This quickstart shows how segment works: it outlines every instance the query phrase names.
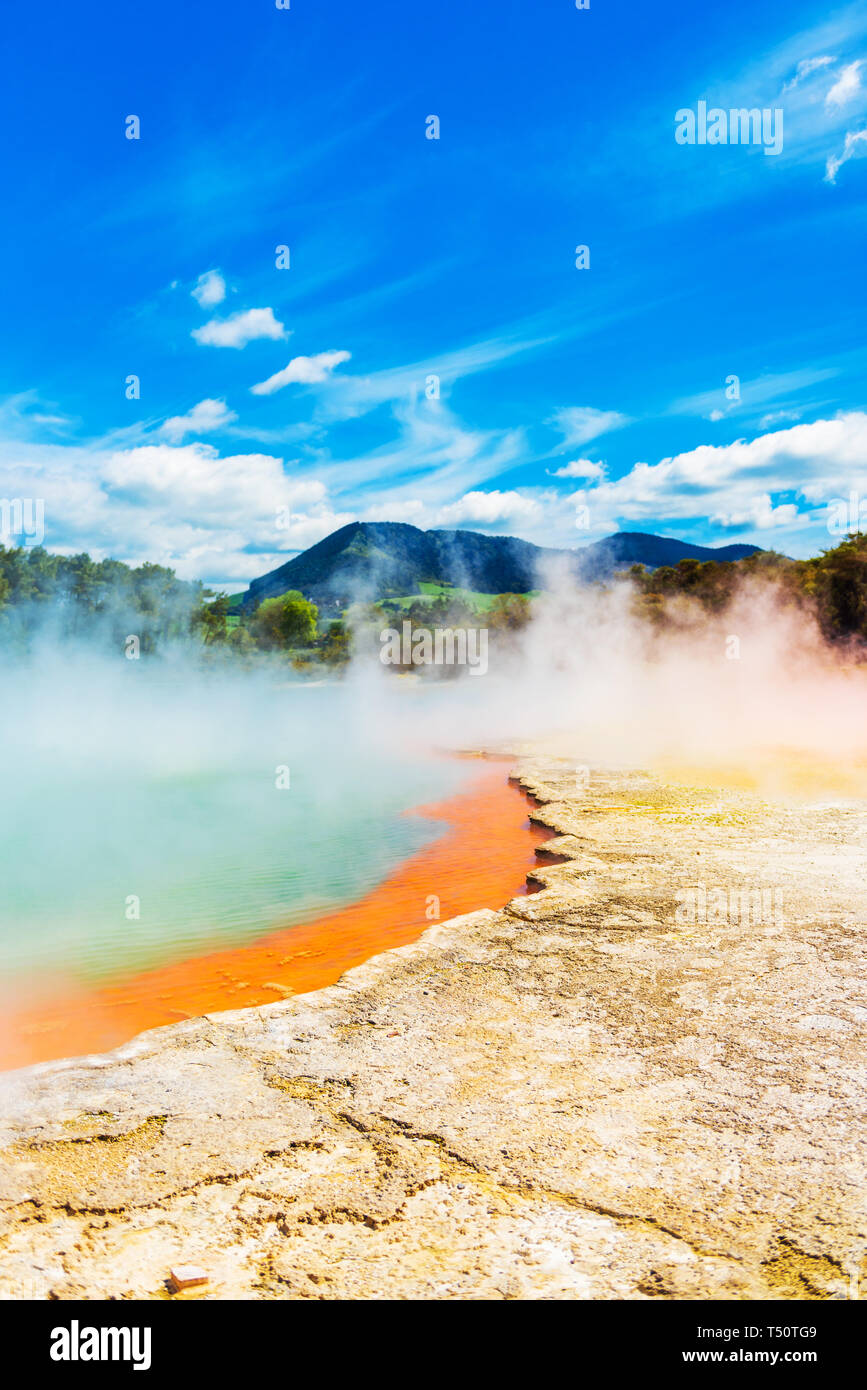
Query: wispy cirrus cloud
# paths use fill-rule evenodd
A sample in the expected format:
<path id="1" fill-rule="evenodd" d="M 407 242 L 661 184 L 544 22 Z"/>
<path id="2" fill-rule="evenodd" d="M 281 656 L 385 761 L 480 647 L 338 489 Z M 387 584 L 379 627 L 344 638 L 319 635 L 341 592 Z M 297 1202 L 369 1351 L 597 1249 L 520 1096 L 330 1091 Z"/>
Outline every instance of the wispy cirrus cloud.
<path id="1" fill-rule="evenodd" d="M 799 61 L 797 65 L 795 76 L 784 84 L 782 91 L 783 95 L 793 90 L 813 74 L 827 67 L 837 61 L 833 56 L 822 55 Z"/>
<path id="2" fill-rule="evenodd" d="M 714 421 L 723 419 L 736 410 L 746 417 L 758 410 L 766 413 L 769 406 L 785 403 L 798 392 L 840 374 L 838 366 L 799 369 L 784 373 L 769 373 L 757 378 L 738 380 L 736 397 L 727 396 L 727 384 L 722 380 L 717 388 L 676 400 L 668 409 L 667 414 L 700 416 Z"/>
<path id="3" fill-rule="evenodd" d="M 801 416 L 801 411 L 797 409 L 780 409 L 769 412 L 762 416 L 759 422 L 760 428 L 764 430 L 769 428 L 773 425 L 781 424 L 785 421 L 797 422 Z"/>
<path id="4" fill-rule="evenodd" d="M 861 89 L 860 69 L 863 65 L 863 60 L 856 60 L 846 65 L 837 80 L 828 92 L 825 99 L 826 108 L 837 108 L 847 104 L 853 100 Z"/>
<path id="5" fill-rule="evenodd" d="M 272 309 L 267 307 L 240 311 L 224 319 L 213 319 L 201 327 L 193 330 L 191 336 L 201 345 L 241 349 L 250 342 L 259 339 L 279 340 L 290 336 L 283 324 L 276 319 Z"/>
<path id="6" fill-rule="evenodd" d="M 835 184 L 839 169 L 852 158 L 867 153 L 867 126 L 863 129 L 846 134 L 842 151 L 837 155 L 833 155 L 828 158 L 826 165 L 825 181 L 831 184 Z"/>
<path id="7" fill-rule="evenodd" d="M 53 436 L 60 436 L 70 433 L 80 421 L 58 410 L 53 402 L 46 402 L 35 389 L 24 390 L 0 399 L 0 430 L 16 438 L 42 438 L 47 433 Z"/>
<path id="8" fill-rule="evenodd" d="M 551 339 L 539 337 L 504 336 L 474 343 L 448 352 L 432 354 L 430 358 L 359 375 L 334 376 L 327 379 L 327 387 L 317 404 L 316 418 L 325 423 L 355 419 L 388 404 L 399 410 L 403 404 L 425 396 L 428 381 L 435 380 L 437 389 L 445 400 L 455 382 L 495 369 L 515 358 L 547 344 Z"/>
<path id="9" fill-rule="evenodd" d="M 631 422 L 628 416 L 617 411 L 607 411 L 589 407 L 568 407 L 557 410 L 547 422 L 562 434 L 563 438 L 560 448 L 564 450 L 583 445 L 600 436 L 623 427 Z"/>
<path id="10" fill-rule="evenodd" d="M 468 427 L 441 400 L 407 399 L 395 403 L 392 411 L 397 429 L 396 437 L 368 451 L 353 456 L 336 458 L 324 451 L 315 458 L 316 472 L 334 493 L 353 497 L 357 503 L 370 497 L 387 497 L 391 503 L 400 504 L 408 497 L 420 497 L 429 505 L 442 505 L 496 477 L 526 455 L 526 440 L 523 430 L 481 429 Z"/>

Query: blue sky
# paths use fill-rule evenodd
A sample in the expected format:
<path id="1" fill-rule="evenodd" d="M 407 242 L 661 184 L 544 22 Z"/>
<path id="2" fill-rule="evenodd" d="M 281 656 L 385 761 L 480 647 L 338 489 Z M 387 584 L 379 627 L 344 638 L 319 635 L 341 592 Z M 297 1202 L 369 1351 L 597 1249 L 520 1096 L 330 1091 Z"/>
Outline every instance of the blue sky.
<path id="1" fill-rule="evenodd" d="M 867 203 L 867 5 L 844 6 L 822 17 L 813 5 L 742 2 L 710 7 L 561 0 L 442 0 L 433 7 L 386 0 L 292 0 L 174 4 L 14 9 L 7 18 L 0 101 L 4 146 L 0 368 L 0 496 L 44 498 L 47 547 L 170 564 L 183 575 L 235 589 L 351 519 L 389 519 L 521 535 L 542 544 L 576 546 L 618 529 L 657 531 L 715 545 L 744 540 L 802 555 L 828 546 L 827 502 L 867 491 L 864 217 Z M 758 145 L 677 143 L 676 113 L 703 100 L 711 107 L 783 110 L 784 148 L 774 156 Z M 576 246 L 590 246 L 590 268 L 576 269 Z M 140 117 L 140 140 L 126 139 L 127 116 Z M 140 399 L 125 398 L 128 376 L 140 378 Z M 440 118 L 439 140 L 425 138 L 428 116 Z M 280 245 L 290 246 L 289 269 L 275 267 Z"/>

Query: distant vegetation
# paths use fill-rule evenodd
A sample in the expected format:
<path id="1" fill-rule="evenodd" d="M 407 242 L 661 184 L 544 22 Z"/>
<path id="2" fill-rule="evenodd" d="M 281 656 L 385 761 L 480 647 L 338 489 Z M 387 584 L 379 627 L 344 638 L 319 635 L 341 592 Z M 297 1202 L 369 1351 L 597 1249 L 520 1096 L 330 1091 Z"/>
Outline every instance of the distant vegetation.
<path id="1" fill-rule="evenodd" d="M 340 647 L 339 635 L 328 629 L 318 632 L 316 606 L 295 592 L 265 602 L 245 621 L 232 614 L 230 596 L 208 590 L 200 583 L 180 580 L 171 569 L 147 563 L 135 569 L 116 560 L 95 561 L 88 554 L 66 557 L 51 554 L 41 547 L 6 548 L 0 544 L 0 644 L 24 651 L 36 641 L 87 638 L 122 649 L 130 636 L 137 637 L 141 653 L 147 654 L 181 641 L 204 649 L 204 655 L 269 653 L 290 656 L 301 663 L 306 657 L 332 661 Z"/>
<path id="2" fill-rule="evenodd" d="M 354 646 L 374 651 L 381 631 L 408 622 L 414 627 L 486 628 L 494 642 L 507 641 L 529 623 L 538 592 L 491 594 L 442 582 L 422 581 L 417 592 L 349 606 L 335 619 L 322 619 L 316 604 L 294 589 L 254 606 L 244 607 L 245 595 L 215 594 L 197 582 L 181 581 L 169 568 L 148 564 L 133 568 L 115 560 L 95 561 L 87 554 L 68 557 L 49 554 L 43 547 L 10 549 L 0 546 L 0 644 L 25 649 L 40 635 L 52 638 L 91 637 L 122 649 L 129 635 L 136 635 L 145 654 L 178 642 L 192 643 L 208 661 L 227 659 L 288 661 L 298 670 L 345 666 Z M 828 641 L 861 647 L 867 643 L 867 535 L 846 539 L 816 558 L 797 562 L 773 552 L 759 552 L 734 561 L 687 559 L 651 570 L 636 564 L 603 581 L 608 585 L 632 581 L 638 612 L 658 628 L 678 626 L 686 599 L 713 613 L 723 612 L 744 580 L 772 585 L 779 600 L 814 614 Z"/>
<path id="3" fill-rule="evenodd" d="M 639 609 L 658 624 L 676 622 L 676 598 L 692 598 L 710 612 L 720 612 L 731 602 L 739 585 L 747 578 L 773 585 L 782 603 L 800 606 L 814 614 L 825 637 L 833 643 L 867 643 L 867 536 L 857 535 L 813 558 L 801 562 L 766 550 L 732 563 L 701 562 L 683 558 L 675 567 L 663 566 L 651 571 L 637 564 L 626 572 L 638 591 Z"/>
<path id="4" fill-rule="evenodd" d="M 179 580 L 171 569 L 147 563 L 135 569 L 115 560 L 94 561 L 87 553 L 69 557 L 50 554 L 43 547 L 9 548 L 0 545 L 0 638 L 24 647 L 37 633 L 60 638 L 100 634 L 122 643 L 130 632 L 139 637 L 142 652 L 154 651 L 158 645 L 187 636 L 195 617 L 202 615 L 204 586 Z"/>

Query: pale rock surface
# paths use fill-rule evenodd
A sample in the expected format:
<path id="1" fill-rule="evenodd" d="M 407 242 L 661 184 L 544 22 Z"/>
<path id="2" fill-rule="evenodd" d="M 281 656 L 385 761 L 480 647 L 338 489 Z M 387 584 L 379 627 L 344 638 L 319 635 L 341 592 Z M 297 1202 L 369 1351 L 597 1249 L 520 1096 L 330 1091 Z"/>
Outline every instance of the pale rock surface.
<path id="1" fill-rule="evenodd" d="M 207 1298 L 843 1298 L 867 1294 L 865 916 L 867 912 L 867 804 L 855 802 L 816 806 L 769 804 L 745 793 L 660 785 L 644 774 L 595 773 L 585 791 L 562 763 L 522 761 L 519 777 L 540 803 L 532 814 L 559 834 L 548 845 L 568 862 L 539 866 L 540 893 L 436 926 L 413 945 L 379 956 L 319 993 L 154 1030 L 109 1055 L 51 1064 L 0 1077 L 0 1297 L 169 1298 L 169 1270 L 182 1263 L 208 1270 Z M 685 922 L 678 907 L 698 886 L 781 891 L 781 919 Z"/>

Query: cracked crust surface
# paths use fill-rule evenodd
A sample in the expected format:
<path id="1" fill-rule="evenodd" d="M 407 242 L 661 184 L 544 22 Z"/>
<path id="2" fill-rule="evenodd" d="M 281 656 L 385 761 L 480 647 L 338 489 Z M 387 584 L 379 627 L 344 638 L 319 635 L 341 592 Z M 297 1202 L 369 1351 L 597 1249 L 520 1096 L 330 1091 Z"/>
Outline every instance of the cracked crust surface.
<path id="1" fill-rule="evenodd" d="M 749 793 L 661 785 L 645 774 L 595 773 L 585 790 L 562 763 L 523 761 L 519 779 L 538 801 L 533 816 L 556 831 L 535 871 L 543 892 L 433 927 L 417 943 L 377 957 L 316 994 L 154 1030 L 113 1053 L 9 1074 L 0 1082 L 0 1297 L 162 1298 L 170 1266 L 190 1262 L 206 1268 L 210 1284 L 177 1298 L 827 1298 L 867 1293 L 864 1098 L 864 924 L 867 901 L 867 804 L 772 805 Z M 678 911 L 700 889 L 732 904 L 757 889 L 772 893 L 774 908 L 757 921 L 736 913 Z"/>

